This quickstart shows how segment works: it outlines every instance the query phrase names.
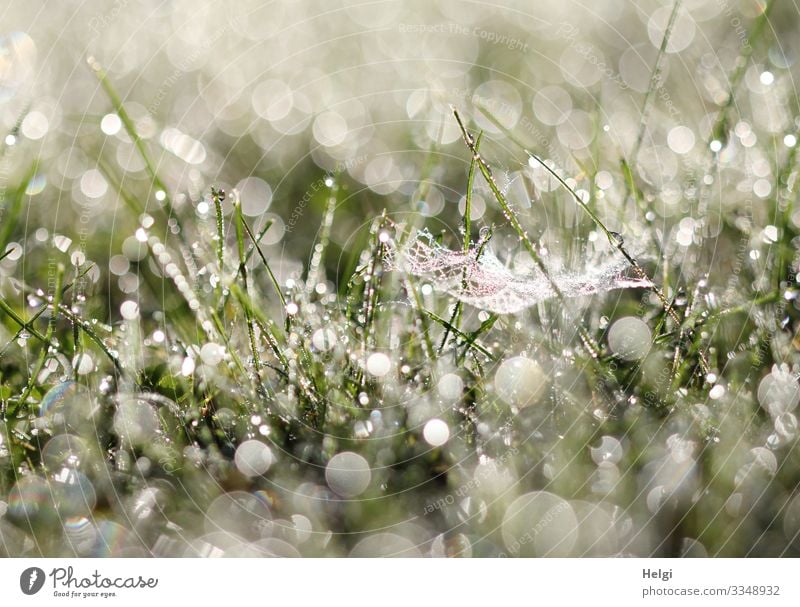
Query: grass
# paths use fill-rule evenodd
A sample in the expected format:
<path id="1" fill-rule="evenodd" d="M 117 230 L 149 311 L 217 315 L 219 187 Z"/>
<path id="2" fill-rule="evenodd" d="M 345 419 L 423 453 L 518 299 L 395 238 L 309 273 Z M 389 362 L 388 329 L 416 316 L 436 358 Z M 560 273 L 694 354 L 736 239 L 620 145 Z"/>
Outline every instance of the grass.
<path id="1" fill-rule="evenodd" d="M 25 266 L 10 265 L 0 295 L 0 407 L 0 497 L 9 507 L 0 520 L 0 547 L 14 555 L 194 554 L 186 538 L 201 539 L 236 554 L 272 552 L 263 539 L 282 538 L 291 550 L 308 556 L 348 554 L 379 528 L 411 543 L 410 551 L 429 552 L 435 537 L 456 555 L 555 554 L 562 548 L 514 543 L 524 533 L 505 515 L 520 496 L 554 494 L 573 515 L 578 536 L 566 551 L 576 556 L 624 554 L 679 556 L 690 550 L 720 556 L 799 555 L 796 487 L 800 484 L 795 407 L 800 396 L 796 297 L 795 147 L 773 157 L 773 192 L 745 222 L 735 208 L 723 209 L 719 233 L 680 249 L 674 244 L 681 217 L 653 219 L 660 194 L 637 159 L 652 118 L 670 36 L 681 4 L 675 2 L 641 106 L 641 118 L 630 154 L 611 154 L 597 133 L 593 156 L 559 167 L 484 106 L 475 108 L 496 128 L 492 136 L 459 110 L 452 113 L 465 145 L 449 149 L 468 169 L 454 186 L 464 198 L 459 237 L 436 233 L 446 246 L 481 259 L 491 248 L 513 268 L 534 264 L 549 282 L 555 296 L 513 316 L 476 310 L 421 277 L 391 269 L 387 261 L 428 219 L 406 208 L 430 196 L 441 148 L 428 149 L 417 189 L 407 202 L 391 196 L 367 202 L 353 194 L 347 174 L 331 176 L 303 220 L 318 226 L 301 271 L 287 277 L 279 249 L 263 242 L 274 221 L 250 225 L 238 194 L 210 182 L 201 197 L 211 211 L 208 218 L 179 203 L 109 77 L 94 60 L 90 65 L 146 170 L 148 191 L 162 193 L 161 207 L 149 215 L 140 192 L 117 177 L 108 158 L 98 158 L 98 167 L 126 204 L 125 228 L 146 252 L 135 261 L 139 287 L 123 296 L 97 281 L 86 293 L 76 287 L 110 263 L 100 253 L 77 264 L 52 241 L 27 245 Z M 633 276 L 651 281 L 652 289 L 615 291 L 591 297 L 568 299 L 552 273 L 553 264 L 568 259 L 596 263 L 598 252 L 624 257 Z M 537 192 L 531 209 L 518 208 L 493 167 L 529 163 L 560 186 Z M 18 180 L 0 227 L 0 263 L 10 264 L 13 240 L 33 242 L 16 221 L 25 211 L 26 190 L 40 168 L 38 161 Z M 353 451 L 369 464 L 367 484 L 351 496 L 336 485 L 329 463 L 335 454 Z M 710 137 L 738 149 L 729 124 L 745 69 L 740 61 L 729 78 L 730 98 L 718 109 Z M 722 197 L 736 189 L 719 153 L 702 150 L 690 172 L 713 160 L 710 185 Z M 75 542 L 71 530 L 85 525 L 121 535 L 121 542 Z M 753 24 L 743 63 L 752 60 L 768 24 L 771 1 Z M 737 241 L 745 243 L 736 271 L 722 259 L 728 275 L 701 266 L 710 255 L 728 257 Z M 340 230 L 355 232 L 354 270 L 342 271 Z M 611 173 L 620 197 L 611 201 L 595 183 L 600 170 Z M 78 472 L 93 491 L 69 492 L 61 468 Z M 150 490 L 159 494 L 159 508 L 143 513 L 130 507 Z M 487 208 L 478 240 L 472 215 L 479 194 Z M 272 465 L 247 454 L 250 440 L 265 445 Z M 257 500 L 236 515 L 222 507 L 224 499 Z M 431 421 L 445 422 L 449 438 L 436 441 Z M 701 188 L 687 195 L 689 209 L 701 207 Z M 345 485 L 364 477 L 358 470 L 344 470 Z M 311 539 L 301 539 L 298 519 L 312 526 Z M 136 313 L 119 314 L 121 302 L 137 302 Z M 679 253 L 696 257 L 681 273 Z M 60 497 L 32 505 L 47 490 Z M 58 447 L 64 435 L 81 447 Z M 502 148 L 501 140 L 516 144 L 517 153 Z M 212 530 L 233 534 L 226 544 Z M 88 372 L 80 363 L 84 354 L 92 359 Z"/>

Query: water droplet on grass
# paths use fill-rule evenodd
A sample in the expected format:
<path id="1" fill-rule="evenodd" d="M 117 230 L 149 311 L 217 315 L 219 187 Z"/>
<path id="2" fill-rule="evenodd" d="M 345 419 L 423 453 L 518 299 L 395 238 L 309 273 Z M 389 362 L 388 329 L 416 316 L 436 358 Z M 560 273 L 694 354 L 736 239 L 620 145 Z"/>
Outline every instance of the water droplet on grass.
<path id="1" fill-rule="evenodd" d="M 770 373 L 765 376 L 758 385 L 757 398 L 762 408 L 774 417 L 794 410 L 800 402 L 800 385 L 797 379 L 787 366 L 781 366 L 775 365 Z"/>
<path id="2" fill-rule="evenodd" d="M 608 340 L 609 348 L 619 357 L 627 361 L 638 361 L 645 357 L 650 350 L 652 337 L 650 329 L 646 323 L 637 317 L 624 317 L 614 322 L 608 333 Z"/>
<path id="3" fill-rule="evenodd" d="M 326 467 L 325 476 L 327 484 L 334 492 L 343 497 L 350 498 L 357 496 L 364 492 L 370 484 L 371 478 L 371 471 L 367 460 L 353 452 L 343 452 L 335 455 L 330 459 Z"/>
<path id="4" fill-rule="evenodd" d="M 144 444 L 153 439 L 160 426 L 159 420 L 153 407 L 145 401 L 134 397 L 125 397 L 118 402 L 117 410 L 114 416 L 113 423 L 114 429 L 120 439 L 129 445 L 135 446 Z"/>
<path id="5" fill-rule="evenodd" d="M 535 404 L 541 400 L 546 393 L 548 385 L 548 378 L 540 366 L 533 360 L 523 357 L 514 357 L 504 361 L 497 370 L 494 380 L 494 387 L 499 397 L 510 405 L 520 408 Z"/>
<path id="6" fill-rule="evenodd" d="M 93 485 L 86 475 L 70 467 L 65 467 L 52 476 L 51 497 L 61 517 L 65 518 L 91 515 L 96 503 L 96 493 Z"/>
<path id="7" fill-rule="evenodd" d="M 213 342 L 210 342 L 203 345 L 200 350 L 200 357 L 203 363 L 210 366 L 216 366 L 225 358 L 225 348 Z"/>
<path id="8" fill-rule="evenodd" d="M 716 384 L 709 392 L 709 396 L 712 400 L 716 400 L 722 397 L 725 393 L 725 387 L 720 384 Z"/>
<path id="9" fill-rule="evenodd" d="M 50 389 L 41 401 L 39 411 L 40 416 L 45 419 L 45 423 L 55 430 L 63 430 L 86 428 L 94 432 L 95 418 L 98 411 L 97 403 L 86 387 L 71 381 L 67 381 L 57 385 Z"/>
<path id="10" fill-rule="evenodd" d="M 316 330 L 312 336 L 312 344 L 314 348 L 320 351 L 328 351 L 333 347 L 336 341 L 336 334 L 331 328 L 321 328 Z"/>
<path id="11" fill-rule="evenodd" d="M 138 303 L 134 301 L 129 300 L 124 302 L 120 305 L 120 312 L 122 317 L 126 320 L 136 320 L 139 315 L 139 308 Z"/>
<path id="12" fill-rule="evenodd" d="M 80 437 L 70 434 L 61 434 L 52 438 L 47 442 L 42 450 L 42 459 L 47 468 L 53 471 L 59 470 L 64 467 L 73 467 L 77 468 L 87 461 L 89 453 L 89 448 L 85 441 Z"/>
<path id="13" fill-rule="evenodd" d="M 114 113 L 110 113 L 103 116 L 101 120 L 100 126 L 103 133 L 110 136 L 116 135 L 120 130 L 122 126 L 122 123 L 118 115 Z"/>
<path id="14" fill-rule="evenodd" d="M 614 437 L 610 436 L 603 436 L 599 446 L 590 448 L 591 457 L 596 464 L 603 462 L 610 462 L 616 464 L 622 459 L 623 451 L 620 441 Z"/>
<path id="15" fill-rule="evenodd" d="M 263 537 L 264 533 L 269 527 L 272 517 L 268 504 L 257 495 L 241 491 L 233 491 L 219 496 L 210 504 L 206 512 L 205 528 L 210 533 L 224 531 L 226 535 L 235 534 L 244 539 L 257 539 Z"/>
<path id="16" fill-rule="evenodd" d="M 512 502 L 506 510 L 502 524 L 502 536 L 506 547 L 512 555 L 524 557 L 560 557 L 569 556 L 578 538 L 578 521 L 574 511 L 568 502 L 553 494 L 545 491 L 535 491 L 523 495 Z"/>
<path id="17" fill-rule="evenodd" d="M 439 447 L 445 444 L 450 439 L 450 430 L 446 422 L 440 419 L 432 419 L 426 423 L 423 430 L 423 437 L 428 444 L 434 447 Z"/>
<path id="18" fill-rule="evenodd" d="M 53 518 L 55 514 L 51 490 L 47 482 L 38 476 L 29 476 L 21 479 L 14 485 L 8 496 L 7 517 L 26 525 L 39 523 Z"/>
<path id="19" fill-rule="evenodd" d="M 372 375 L 376 377 L 382 377 L 388 374 L 391 369 L 391 361 L 387 355 L 377 351 L 369 356 L 366 363 L 366 370 Z"/>
<path id="20" fill-rule="evenodd" d="M 437 390 L 442 399 L 447 402 L 454 402 L 458 400 L 462 397 L 464 388 L 464 383 L 460 376 L 454 373 L 449 373 L 442 376 L 437 383 Z"/>
<path id="21" fill-rule="evenodd" d="M 273 455 L 269 447 L 265 444 L 256 440 L 249 440 L 240 444 L 235 453 L 234 459 L 237 469 L 246 476 L 250 477 L 259 476 L 267 472 L 274 460 Z"/>

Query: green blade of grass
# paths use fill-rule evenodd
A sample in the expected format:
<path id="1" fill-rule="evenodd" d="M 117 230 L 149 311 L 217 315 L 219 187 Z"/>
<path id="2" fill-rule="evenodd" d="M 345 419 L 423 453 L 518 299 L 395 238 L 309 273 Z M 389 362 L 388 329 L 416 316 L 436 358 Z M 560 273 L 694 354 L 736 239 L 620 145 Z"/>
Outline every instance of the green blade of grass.
<path id="1" fill-rule="evenodd" d="M 30 183 L 35 176 L 38 166 L 38 161 L 34 161 L 26 173 L 19 187 L 11 199 L 8 207 L 5 211 L 0 222 L 0 251 L 5 251 L 6 247 L 10 241 L 13 231 L 18 226 L 18 218 L 22 209 L 27 189 Z"/>
<path id="2" fill-rule="evenodd" d="M 495 356 L 485 348 L 476 342 L 477 336 L 467 335 L 454 326 L 449 322 L 431 311 L 423 308 L 424 314 L 447 329 L 457 337 L 463 340 L 467 349 L 473 348 L 474 349 L 493 361 L 497 359 Z"/>
<path id="3" fill-rule="evenodd" d="M 50 306 L 51 311 L 51 316 L 48 322 L 46 334 L 45 338 L 48 345 L 43 346 L 41 350 L 37 361 L 29 377 L 28 383 L 19 401 L 20 406 L 24 406 L 28 398 L 36 385 L 36 381 L 43 368 L 48 355 L 50 352 L 50 346 L 53 342 L 55 328 L 61 303 L 63 278 L 65 270 L 63 264 L 58 264 L 56 269 L 55 286 L 53 294 L 53 300 Z M 12 417 L 15 411 L 11 411 Z"/>
<path id="4" fill-rule="evenodd" d="M 62 304 L 59 308 L 62 314 L 73 323 L 78 323 L 81 329 L 100 349 L 113 364 L 118 374 L 121 375 L 124 373 L 124 369 L 118 357 L 110 350 L 99 336 L 94 330 L 91 323 L 81 318 L 67 307 Z"/>
<path id="5" fill-rule="evenodd" d="M 224 222 L 222 204 L 225 198 L 225 192 L 221 190 L 212 187 L 211 191 L 214 204 L 216 219 L 216 251 L 219 273 L 217 287 L 221 292 L 222 286 L 222 279 L 224 272 L 224 255 L 225 245 Z"/>
<path id="6" fill-rule="evenodd" d="M 50 304 L 46 304 L 41 306 L 27 322 L 25 325 L 20 328 L 17 332 L 0 350 L 0 355 L 2 355 L 9 346 L 12 343 L 19 339 L 24 331 L 29 331 L 28 327 L 40 317 L 48 308 Z M 62 288 L 62 297 L 76 282 L 84 277 L 95 265 L 94 263 L 88 265 L 86 269 L 76 276 L 75 280 L 69 283 Z M 2 307 L 2 300 L 0 300 L 0 307 Z M 4 254 L 0 259 L 6 255 Z"/>
<path id="7" fill-rule="evenodd" d="M 406 285 L 406 290 L 412 295 L 412 306 L 415 312 L 420 319 L 423 342 L 423 348 L 426 356 L 429 361 L 435 360 L 435 355 L 433 343 L 430 337 L 430 328 L 426 318 L 428 312 L 425 308 L 419 292 L 414 281 L 407 275 L 405 279 Z"/>
<path id="8" fill-rule="evenodd" d="M 681 4 L 683 0 L 675 0 L 667 25 L 665 29 L 655 62 L 652 70 L 648 88 L 645 95 L 640 112 L 640 121 L 635 142 L 630 157 L 630 161 L 631 165 L 635 165 L 644 136 L 646 129 L 650 103 L 654 92 L 658 87 L 661 75 L 663 57 L 665 56 L 666 51 Z"/>
<path id="9" fill-rule="evenodd" d="M 327 199 L 322 221 L 320 236 L 313 250 L 313 253 L 309 264 L 306 281 L 306 291 L 309 296 L 316 286 L 319 280 L 325 253 L 329 245 L 335 210 L 338 200 L 337 196 L 338 186 L 334 183 L 331 194 Z"/>
<path id="10" fill-rule="evenodd" d="M 243 376 L 247 375 L 247 372 L 240 358 L 233 347 L 231 347 L 231 342 L 223 323 L 217 311 L 212 311 L 211 316 L 213 322 L 218 334 L 219 334 L 226 346 L 226 350 L 231 356 L 237 369 Z"/>
<path id="11" fill-rule="evenodd" d="M 474 331 L 468 335 L 465 344 L 465 348 L 459 359 L 463 361 L 464 357 L 471 346 L 478 338 L 492 328 L 499 318 L 499 314 L 492 314 Z"/>
<path id="12" fill-rule="evenodd" d="M 775 0 L 767 0 L 766 4 L 747 35 L 747 44 L 742 46 L 734 71 L 729 79 L 728 96 L 718 115 L 716 120 L 711 130 L 710 138 L 718 140 L 723 142 L 727 140 L 727 129 L 729 114 L 735 102 L 736 93 L 748 66 L 748 59 L 752 56 L 756 44 L 761 37 L 765 27 L 769 20 L 769 16 L 774 5 Z"/>
<path id="13" fill-rule="evenodd" d="M 671 309 L 671 307 L 662 291 L 652 282 L 647 274 L 634 257 L 625 248 L 623 239 L 618 233 L 610 231 L 596 214 L 583 200 L 567 182 L 553 169 L 545 164 L 543 160 L 533 153 L 527 150 L 525 151 L 544 167 L 571 195 L 576 202 L 588 215 L 592 220 L 604 233 L 610 244 L 615 247 L 626 260 L 640 279 L 650 282 L 652 286 L 649 288 L 658 296 L 665 308 L 671 315 L 676 323 L 680 324 L 680 321 Z"/>
<path id="14" fill-rule="evenodd" d="M 24 330 L 43 343 L 48 344 L 46 337 L 43 335 L 30 324 L 31 321 L 25 321 L 2 299 L 0 299 L 0 309 Z"/>
<path id="15" fill-rule="evenodd" d="M 622 237 L 618 234 L 609 230 L 594 212 L 581 198 L 574 190 L 558 173 L 548 166 L 536 155 L 526 150 L 528 154 L 539 162 L 572 196 L 577 203 L 589 216 L 594 222 L 605 234 L 610 243 L 620 252 L 633 269 L 639 279 L 649 282 L 651 291 L 658 297 L 665 311 L 680 328 L 682 322 L 675 312 L 674 307 L 667 299 L 663 292 L 650 278 L 638 262 L 626 249 Z M 704 372 L 708 372 L 708 365 L 704 354 L 700 351 L 699 355 Z"/>
<path id="16" fill-rule="evenodd" d="M 251 229 L 245 220 L 242 218 L 242 226 L 253 244 L 253 248 L 258 254 L 267 271 L 271 283 L 281 303 L 282 307 L 286 308 L 286 299 L 274 274 L 259 244 L 260 237 L 255 237 Z M 245 266 L 250 256 L 249 255 L 245 259 Z"/>
<path id="17" fill-rule="evenodd" d="M 528 254 L 545 277 L 559 300 L 565 304 L 566 299 L 558 284 L 554 281 L 551 275 L 521 224 L 518 218 L 499 189 L 489 166 L 475 147 L 475 140 L 466 128 L 457 110 L 453 107 L 453 113 L 461 131 L 463 139 L 475 158 L 482 175 L 502 210 L 504 215 L 518 236 Z M 579 326 L 578 330 L 581 340 L 595 359 L 599 353 L 599 347 L 595 341 L 584 328 Z"/>
<path id="18" fill-rule="evenodd" d="M 477 163 L 477 159 L 474 154 L 470 162 L 467 181 L 467 188 L 465 198 L 465 211 L 463 221 L 464 236 L 462 249 L 465 254 L 468 254 L 471 244 L 471 215 L 474 181 Z M 439 346 L 438 353 L 440 355 L 445 346 L 450 333 L 449 326 L 459 327 L 463 307 L 463 303 L 459 299 L 456 303 L 448 325 Z M 483 130 L 478 135 L 475 142 L 475 148 L 478 152 L 483 135 Z M 466 267 L 462 275 L 462 288 L 466 288 Z"/>
<path id="19" fill-rule="evenodd" d="M 255 321 L 260 330 L 261 334 L 275 356 L 282 365 L 284 374 L 288 374 L 289 370 L 289 362 L 285 355 L 282 351 L 278 342 L 274 335 L 273 329 L 268 326 L 260 319 L 256 316 Z"/>
<path id="20" fill-rule="evenodd" d="M 172 208 L 171 199 L 167 188 L 159 176 L 157 171 L 144 142 L 139 134 L 133 121 L 125 108 L 123 101 L 110 81 L 106 72 L 94 57 L 90 57 L 86 60 L 109 99 L 126 132 L 131 139 L 145 165 L 145 169 L 154 185 L 164 192 L 165 197 L 164 204 L 172 215 Z"/>
<path id="21" fill-rule="evenodd" d="M 121 180 L 117 176 L 115 172 L 110 165 L 101 158 L 97 158 L 97 167 L 111 185 L 112 191 L 116 192 L 122 199 L 126 206 L 134 213 L 138 216 L 144 213 L 144 209 L 136 197 L 123 187 Z"/>
<path id="22" fill-rule="evenodd" d="M 254 373 L 256 382 L 257 390 L 261 395 L 266 395 L 267 391 L 261 377 L 261 363 L 256 340 L 252 309 L 250 302 L 244 240 L 244 222 L 240 200 L 236 200 L 234 205 L 236 237 L 238 254 L 240 264 L 239 269 L 239 273 L 242 279 L 243 291 L 248 296 L 247 303 L 244 307 L 245 316 L 251 353 L 253 359 Z"/>
<path id="23" fill-rule="evenodd" d="M 179 216 L 175 211 L 169 191 L 165 184 L 160 177 L 144 141 L 139 134 L 134 122 L 126 110 L 122 99 L 114 87 L 100 63 L 93 57 L 88 57 L 87 62 L 110 101 L 126 132 L 132 141 L 140 157 L 144 163 L 146 171 L 153 185 L 164 194 L 162 204 L 167 216 L 175 220 L 179 238 L 185 249 L 193 256 L 192 250 L 188 243 L 185 232 Z"/>

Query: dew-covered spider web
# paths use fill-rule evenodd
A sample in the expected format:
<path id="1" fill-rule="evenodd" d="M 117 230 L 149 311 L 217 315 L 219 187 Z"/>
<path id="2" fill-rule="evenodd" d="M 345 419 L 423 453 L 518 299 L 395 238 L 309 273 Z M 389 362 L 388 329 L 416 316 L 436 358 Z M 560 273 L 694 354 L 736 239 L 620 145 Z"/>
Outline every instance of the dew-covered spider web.
<path id="1" fill-rule="evenodd" d="M 430 281 L 435 289 L 445 292 L 474 307 L 500 314 L 515 313 L 542 301 L 556 297 L 556 292 L 547 276 L 535 265 L 523 272 L 515 272 L 505 266 L 488 247 L 472 244 L 467 251 L 456 251 L 439 244 L 428 231 L 420 231 L 403 246 L 390 246 L 387 261 L 390 269 L 401 271 Z M 548 274 L 565 297 L 575 297 L 625 288 L 641 288 L 653 286 L 649 280 L 627 277 L 624 273 L 629 267 L 625 259 L 609 259 L 587 267 L 578 273 L 548 268 Z"/>

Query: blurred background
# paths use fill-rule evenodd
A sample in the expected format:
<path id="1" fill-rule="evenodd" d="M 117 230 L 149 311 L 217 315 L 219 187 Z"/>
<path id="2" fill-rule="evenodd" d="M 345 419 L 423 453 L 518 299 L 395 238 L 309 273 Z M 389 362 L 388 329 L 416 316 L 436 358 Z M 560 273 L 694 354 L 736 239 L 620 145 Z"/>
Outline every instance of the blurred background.
<path id="1" fill-rule="evenodd" d="M 1 126 L 9 133 L 27 110 L 18 132 L 19 147 L 5 162 L 5 184 L 18 182 L 38 158 L 27 217 L 48 230 L 68 231 L 82 207 L 92 206 L 93 232 L 107 234 L 108 256 L 124 254 L 116 183 L 134 194 L 146 210 L 160 206 L 145 167 L 86 60 L 92 58 L 104 68 L 151 153 L 180 213 L 208 216 L 195 208 L 210 183 L 241 190 L 246 215 L 275 221 L 265 242 L 293 258 L 305 256 L 318 223 L 307 214 L 319 203 L 314 187 L 324 173 L 341 173 L 350 192 L 339 213 L 333 243 L 341 247 L 357 225 L 384 208 L 417 211 L 450 224 L 458 221 L 468 159 L 449 106 L 457 107 L 487 133 L 485 154 L 503 168 L 498 176 L 512 203 L 523 209 L 557 186 L 543 167 L 529 167 L 524 152 L 507 134 L 573 176 L 589 165 L 606 200 L 601 211 L 616 218 L 626 184 L 614 179 L 620 158 L 632 153 L 639 130 L 643 101 L 673 4 L 666 2 L 501 2 L 144 2 L 131 0 L 112 2 L 69 2 L 48 10 L 23 2 L 8 2 L 3 10 Z M 689 211 L 680 194 L 702 177 L 716 113 L 728 100 L 729 79 L 744 51 L 748 59 L 735 111 L 745 117 L 737 132 L 746 139 L 793 132 L 796 15 L 791 5 L 776 5 L 756 59 L 749 60 L 748 28 L 764 8 L 763 2 L 683 1 L 651 100 L 637 168 L 655 194 L 652 209 L 667 232 Z M 711 199 L 703 230 L 719 232 L 722 212 L 740 207 L 743 192 L 756 204 L 768 196 L 768 152 L 752 145 L 728 153 L 735 195 Z M 532 221 L 541 232 L 559 219 L 534 204 Z M 479 223 L 496 219 L 485 213 L 487 188 L 472 210 Z"/>

